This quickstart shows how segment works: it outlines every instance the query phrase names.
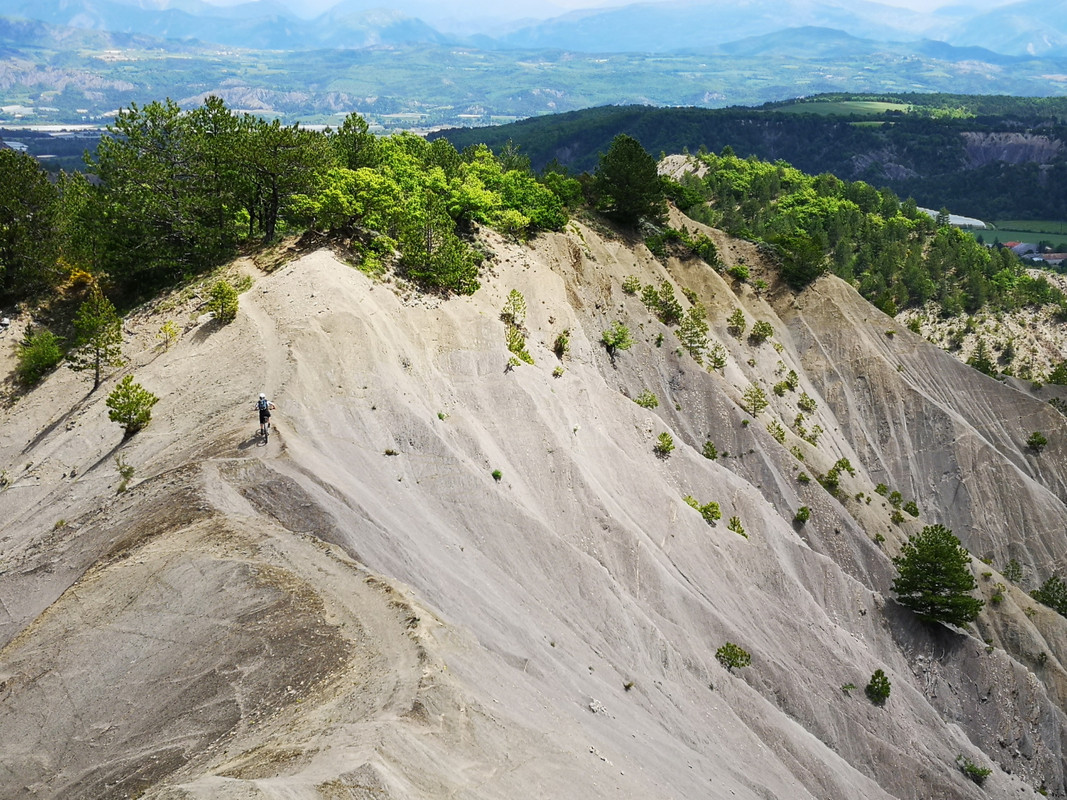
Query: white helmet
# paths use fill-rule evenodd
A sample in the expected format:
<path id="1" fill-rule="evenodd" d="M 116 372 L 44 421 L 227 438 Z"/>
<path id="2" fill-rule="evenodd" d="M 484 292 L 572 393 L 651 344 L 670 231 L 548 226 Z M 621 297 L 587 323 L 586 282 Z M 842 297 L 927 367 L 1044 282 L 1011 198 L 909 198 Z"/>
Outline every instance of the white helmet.
<path id="1" fill-rule="evenodd" d="M 265 393 L 260 392 L 259 397 L 261 399 L 265 399 L 266 396 Z"/>

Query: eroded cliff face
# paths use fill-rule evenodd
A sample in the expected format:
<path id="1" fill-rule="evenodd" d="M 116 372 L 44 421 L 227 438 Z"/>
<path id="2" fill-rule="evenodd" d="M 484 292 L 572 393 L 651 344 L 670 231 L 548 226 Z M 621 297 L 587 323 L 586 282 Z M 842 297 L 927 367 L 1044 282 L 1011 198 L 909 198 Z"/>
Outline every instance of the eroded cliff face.
<path id="1" fill-rule="evenodd" d="M 1064 144 L 1061 140 L 1044 135 L 1028 133 L 990 132 L 963 132 L 965 154 L 968 167 L 976 168 L 997 162 L 1012 164 L 1034 163 L 1039 164 L 1049 164 L 1063 153 Z"/>
<path id="2" fill-rule="evenodd" d="M 1067 425 L 1049 406 L 969 369 L 867 305 L 851 288 L 828 276 L 797 297 L 778 283 L 753 247 L 710 230 L 727 265 L 743 260 L 772 286 L 762 297 L 695 259 L 658 261 L 637 241 L 578 222 L 524 245 L 483 234 L 492 257 L 475 296 L 437 301 L 372 280 L 325 251 L 309 253 L 267 274 L 245 261 L 233 267 L 256 277 L 233 325 L 198 322 L 167 352 L 153 346 L 165 317 L 183 318 L 192 308 L 146 309 L 127 320 L 135 378 L 161 397 L 150 426 L 125 444 L 103 405 L 110 382 L 92 395 L 74 373 L 57 372 L 0 420 L 0 456 L 10 484 L 1 494 L 0 732 L 5 742 L 0 791 L 4 797 L 290 798 L 443 797 L 910 798 L 1063 795 L 1067 622 L 998 574 L 1009 557 L 1025 566 L 1025 589 L 1065 566 Z M 982 562 L 972 562 L 987 608 L 969 632 L 922 624 L 891 599 L 892 557 L 908 534 L 936 522 L 949 526 Z M 621 283 L 627 277 L 690 292 L 707 310 L 711 338 L 728 352 L 726 368 L 708 371 Z M 525 342 L 535 364 L 510 367 L 500 310 L 512 288 L 526 297 Z M 775 330 L 763 345 L 729 334 L 725 318 L 737 308 Z M 262 389 L 279 405 L 269 445 L 258 441 L 251 401 Z M 895 525 L 879 482 L 917 502 L 921 514 Z M 615 320 L 629 326 L 635 344 L 611 359 L 599 339 Z M 814 479 L 843 457 L 855 468 L 834 498 Z M 870 705 L 862 688 L 879 667 L 893 683 L 885 708 Z M 728 640 L 751 652 L 752 665 L 728 672 L 714 656 Z M 957 769 L 959 754 L 994 770 L 981 790 Z M 801 391 L 816 402 L 801 425 L 824 429 L 814 445 L 795 430 Z M 762 386 L 770 405 L 754 419 L 739 407 L 743 391 Z M 711 526 L 684 499 L 720 503 L 724 519 Z M 116 496 L 118 452 L 137 469 L 129 490 Z M 1040 456 L 1027 452 L 1024 439 L 1039 428 L 1051 442 Z M 652 451 L 664 431 L 676 447 L 666 458 Z M 632 402 L 644 390 L 658 396 L 655 409 Z M 558 359 L 552 346 L 565 330 L 570 349 Z M 793 370 L 797 390 L 772 391 Z M 805 525 L 792 522 L 801 504 L 813 512 Z M 738 516 L 747 538 L 726 528 Z"/>

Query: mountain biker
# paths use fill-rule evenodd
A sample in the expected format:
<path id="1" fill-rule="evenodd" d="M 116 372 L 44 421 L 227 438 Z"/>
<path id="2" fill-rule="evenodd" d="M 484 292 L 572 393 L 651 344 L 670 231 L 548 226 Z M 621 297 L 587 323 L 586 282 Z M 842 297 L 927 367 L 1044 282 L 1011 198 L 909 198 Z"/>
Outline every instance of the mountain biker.
<path id="1" fill-rule="evenodd" d="M 277 407 L 267 399 L 265 393 L 260 392 L 259 398 L 256 402 L 256 406 L 259 412 L 260 428 L 260 434 L 265 436 L 268 432 L 270 427 L 270 411 Z"/>

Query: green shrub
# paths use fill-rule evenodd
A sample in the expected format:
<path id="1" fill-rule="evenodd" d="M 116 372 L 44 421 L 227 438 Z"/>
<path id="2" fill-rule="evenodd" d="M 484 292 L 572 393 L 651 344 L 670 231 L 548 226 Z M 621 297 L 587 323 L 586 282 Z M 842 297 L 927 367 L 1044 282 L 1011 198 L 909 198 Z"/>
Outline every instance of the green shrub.
<path id="1" fill-rule="evenodd" d="M 31 332 L 27 331 L 25 338 L 18 346 L 16 371 L 19 381 L 26 386 L 32 386 L 39 382 L 44 375 L 56 367 L 62 359 L 61 339 L 46 329 Z"/>
<path id="2" fill-rule="evenodd" d="M 510 325 L 520 328 L 524 325 L 527 308 L 525 298 L 518 290 L 512 289 L 509 293 L 508 298 L 503 307 L 500 316 L 502 320 Z"/>
<path id="3" fill-rule="evenodd" d="M 915 517 L 919 516 L 920 511 L 915 501 L 911 500 L 906 503 L 902 506 L 903 510 L 912 516 Z"/>
<path id="4" fill-rule="evenodd" d="M 714 444 L 709 440 L 704 443 L 702 450 L 702 453 L 705 458 L 712 460 L 716 460 L 718 456 L 718 451 Z"/>
<path id="5" fill-rule="evenodd" d="M 890 521 L 894 524 L 899 525 L 903 523 L 904 517 L 900 510 L 895 509 L 891 512 Z"/>
<path id="6" fill-rule="evenodd" d="M 811 477 L 805 472 L 800 472 L 797 476 L 797 481 L 805 484 L 810 483 Z"/>
<path id="7" fill-rule="evenodd" d="M 878 483 L 875 489 L 875 493 L 885 496 L 888 494 L 888 487 L 883 483 Z"/>
<path id="8" fill-rule="evenodd" d="M 657 396 L 652 391 L 646 390 L 632 401 L 640 406 L 647 409 L 652 409 L 658 407 L 659 403 Z"/>
<path id="9" fill-rule="evenodd" d="M 121 453 L 115 456 L 115 464 L 120 477 L 120 482 L 117 487 L 117 493 L 123 493 L 127 490 L 129 482 L 133 477 L 135 473 L 135 468 L 127 463 Z"/>
<path id="10" fill-rule="evenodd" d="M 1054 573 L 1040 587 L 1031 592 L 1031 596 L 1039 602 L 1051 608 L 1063 616 L 1067 617 L 1067 584 Z"/>
<path id="11" fill-rule="evenodd" d="M 992 772 L 991 768 L 980 767 L 961 754 L 956 757 L 956 762 L 960 770 L 977 785 L 981 786 Z"/>
<path id="12" fill-rule="evenodd" d="M 774 335 L 773 328 L 769 322 L 763 320 L 755 322 L 749 335 L 749 342 L 755 345 L 759 345 Z"/>
<path id="13" fill-rule="evenodd" d="M 730 276 L 743 283 L 749 279 L 750 272 L 746 264 L 736 264 L 728 269 L 727 272 Z"/>
<path id="14" fill-rule="evenodd" d="M 732 516 L 727 524 L 727 529 L 747 539 L 748 535 L 744 528 L 740 519 L 738 516 Z"/>
<path id="15" fill-rule="evenodd" d="M 161 326 L 157 334 L 156 338 L 162 341 L 165 350 L 169 350 L 169 347 L 176 342 L 180 335 L 180 331 L 172 320 L 166 320 Z"/>
<path id="16" fill-rule="evenodd" d="M 158 402 L 159 398 L 134 381 L 132 375 L 126 375 L 104 401 L 109 410 L 109 419 L 122 425 L 127 439 L 150 423 L 152 407 Z"/>
<path id="17" fill-rule="evenodd" d="M 870 702 L 880 707 L 884 705 L 890 695 L 891 689 L 891 685 L 889 680 L 882 669 L 877 669 L 872 675 L 870 680 L 865 689 L 865 693 Z"/>
<path id="18" fill-rule="evenodd" d="M 622 290 L 627 294 L 632 295 L 636 295 L 641 288 L 641 281 L 635 276 L 632 275 L 625 278 L 622 283 Z"/>
<path id="19" fill-rule="evenodd" d="M 1017 584 L 1022 580 L 1023 574 L 1022 567 L 1016 559 L 1012 558 L 1006 564 L 1002 572 L 1005 578 L 1013 583 Z"/>
<path id="20" fill-rule="evenodd" d="M 816 401 L 804 392 L 802 392 L 800 397 L 797 402 L 798 408 L 802 411 L 808 414 L 814 413 L 816 411 L 817 405 Z"/>
<path id="21" fill-rule="evenodd" d="M 569 329 L 565 329 L 559 334 L 558 334 L 553 344 L 553 351 L 559 360 L 563 360 L 569 350 Z"/>
<path id="22" fill-rule="evenodd" d="M 774 439 L 780 443 L 784 443 L 786 436 L 786 432 L 778 420 L 776 419 L 767 424 L 767 429 Z"/>
<path id="23" fill-rule="evenodd" d="M 727 318 L 728 325 L 727 330 L 733 336 L 738 339 L 742 337 L 747 327 L 747 323 L 743 312 L 740 308 L 736 308 L 734 312 Z"/>
<path id="24" fill-rule="evenodd" d="M 706 354 L 709 368 L 720 371 L 724 369 L 727 363 L 727 354 L 725 348 L 717 342 L 710 346 Z"/>
<path id="25" fill-rule="evenodd" d="M 525 347 L 525 338 L 520 328 L 511 322 L 506 323 L 505 335 L 506 345 L 509 351 L 514 354 L 517 358 L 529 364 L 533 364 L 534 360 Z"/>
<path id="26" fill-rule="evenodd" d="M 657 456 L 664 458 L 668 457 L 675 447 L 672 436 L 667 432 L 662 432 L 658 437 L 653 449 Z"/>
<path id="27" fill-rule="evenodd" d="M 711 501 L 702 505 L 698 509 L 705 520 L 708 524 L 712 524 L 721 519 L 722 515 L 720 507 L 717 502 Z"/>
<path id="28" fill-rule="evenodd" d="M 602 332 L 601 342 L 607 350 L 610 357 L 614 360 L 616 352 L 629 349 L 633 343 L 628 329 L 621 321 L 616 321 L 610 328 Z"/>
<path id="29" fill-rule="evenodd" d="M 793 521 L 801 525 L 805 524 L 810 518 L 810 509 L 806 506 L 801 506 L 797 511 Z"/>
<path id="30" fill-rule="evenodd" d="M 208 311 L 213 313 L 215 320 L 223 324 L 228 324 L 236 318 L 238 311 L 238 294 L 235 288 L 226 280 L 220 279 L 213 284 L 209 292 L 209 298 L 207 304 Z"/>
<path id="31" fill-rule="evenodd" d="M 497 482 L 501 481 L 502 477 L 502 472 L 498 469 L 494 469 L 491 473 L 491 477 Z"/>
<path id="32" fill-rule="evenodd" d="M 1048 444 L 1048 440 L 1043 433 L 1036 431 L 1030 435 L 1026 441 L 1027 447 L 1036 453 L 1040 453 Z"/>
<path id="33" fill-rule="evenodd" d="M 749 666 L 751 663 L 751 657 L 749 653 L 739 646 L 731 642 L 727 642 L 719 648 L 718 648 L 715 655 L 720 664 L 729 671 Z"/>
<path id="34" fill-rule="evenodd" d="M 855 477 L 856 473 L 849 460 L 849 459 L 842 457 L 835 462 L 834 469 L 841 471 L 847 472 L 850 476 Z"/>
<path id="35" fill-rule="evenodd" d="M 642 291 L 641 299 L 649 310 L 664 324 L 669 326 L 677 324 L 682 319 L 682 307 L 675 297 L 673 285 L 665 280 L 661 284 L 658 290 L 649 284 Z"/>

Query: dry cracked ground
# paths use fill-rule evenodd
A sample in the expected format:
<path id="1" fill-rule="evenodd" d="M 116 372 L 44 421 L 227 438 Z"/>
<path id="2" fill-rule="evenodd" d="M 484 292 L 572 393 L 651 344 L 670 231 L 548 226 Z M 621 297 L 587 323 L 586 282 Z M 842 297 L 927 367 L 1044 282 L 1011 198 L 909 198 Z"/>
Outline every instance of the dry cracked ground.
<path id="1" fill-rule="evenodd" d="M 282 260 L 266 271 L 245 260 L 230 269 L 254 277 L 236 321 L 224 327 L 196 315 L 197 297 L 177 293 L 126 319 L 128 364 L 92 393 L 81 375 L 60 369 L 0 418 L 0 742 L 0 796 L 7 798 L 645 798 L 896 798 L 1063 797 L 1067 622 L 1024 592 L 1067 564 L 1067 424 L 1045 401 L 968 368 L 867 305 L 851 288 L 828 276 L 798 296 L 779 286 L 752 246 L 711 231 L 727 264 L 742 258 L 772 286 L 763 298 L 697 260 L 657 260 L 637 241 L 576 221 L 566 231 L 519 244 L 483 233 L 492 255 L 476 295 L 439 301 L 369 278 L 324 249 Z M 983 599 L 1002 594 L 967 631 L 920 623 L 891 597 L 892 558 L 908 535 L 933 522 L 949 526 L 970 550 Z M 721 372 L 700 365 L 621 283 L 628 276 L 695 292 L 728 359 Z M 160 397 L 150 426 L 125 442 L 103 399 L 126 371 Z M 526 297 L 525 342 L 535 363 L 510 367 L 500 311 L 513 288 Z M 726 331 L 734 309 L 774 327 L 771 339 L 759 345 Z M 265 446 L 257 437 L 253 399 L 262 389 L 277 403 L 275 432 Z M 813 479 L 843 457 L 855 468 L 834 498 Z M 915 500 L 921 513 L 896 524 L 878 483 Z M 599 339 L 615 320 L 629 326 L 635 345 L 610 357 Z M 882 668 L 893 686 L 884 709 L 868 703 L 861 688 Z M 817 403 L 803 424 L 824 430 L 814 446 L 795 431 L 801 391 Z M 727 671 L 714 654 L 727 641 L 750 652 L 752 665 Z M 764 388 L 770 406 L 753 419 L 739 404 L 751 384 Z M 172 348 L 161 348 L 155 334 L 166 319 L 190 320 Z M 724 519 L 709 525 L 684 497 L 720 503 Z M 959 756 L 993 770 L 981 788 L 958 769 Z M 1019 587 L 998 572 L 1012 557 L 1025 568 Z M 1035 429 L 1050 439 L 1040 455 L 1023 444 Z M 121 493 L 116 456 L 136 470 Z M 676 446 L 667 457 L 653 451 L 665 431 Z M 660 402 L 650 410 L 631 400 L 647 390 Z M 771 391 L 791 369 L 797 391 Z M 565 330 L 570 348 L 561 360 L 551 348 Z M 9 369 L 17 330 L 0 342 Z M 811 508 L 810 522 L 792 522 L 801 505 Z M 748 536 L 727 528 L 736 515 Z"/>

